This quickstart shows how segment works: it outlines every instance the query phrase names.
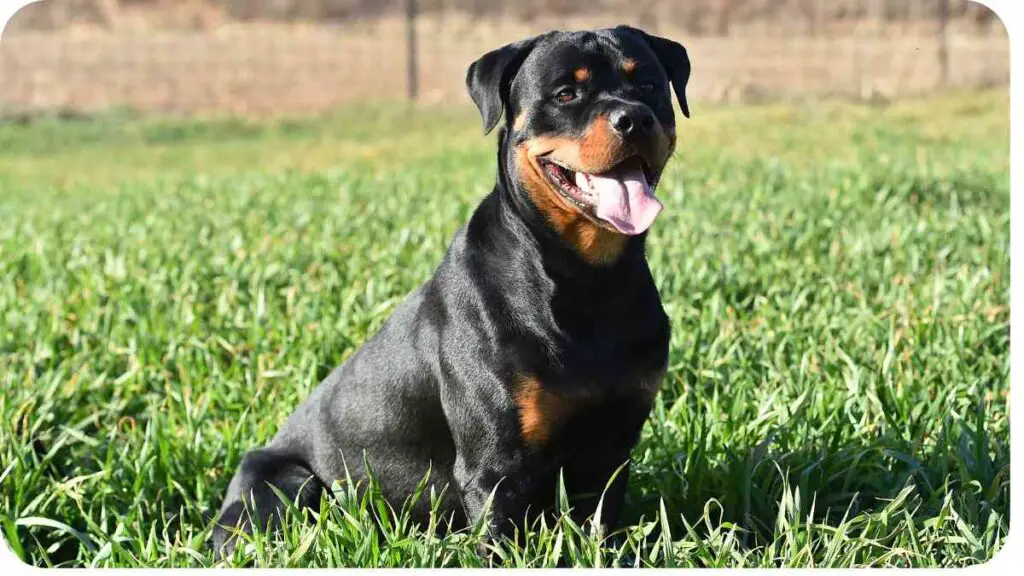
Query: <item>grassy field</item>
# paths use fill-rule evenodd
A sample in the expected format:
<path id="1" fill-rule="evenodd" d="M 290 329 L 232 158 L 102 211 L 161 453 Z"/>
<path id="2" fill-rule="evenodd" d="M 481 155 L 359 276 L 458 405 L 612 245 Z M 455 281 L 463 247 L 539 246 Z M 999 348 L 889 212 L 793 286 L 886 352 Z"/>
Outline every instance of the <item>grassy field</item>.
<path id="1" fill-rule="evenodd" d="M 673 326 L 670 372 L 637 449 L 627 505 L 628 528 L 601 543 L 568 519 L 533 529 L 525 550 L 503 543 L 487 561 L 473 553 L 477 531 L 428 537 L 371 496 L 361 501 L 342 486 L 313 523 L 288 522 L 282 535 L 259 535 L 229 562 L 295 566 L 637 565 L 642 566 L 957 566 L 985 561 L 1001 547 L 1009 527 L 1009 205 L 1008 94 L 997 91 L 949 95 L 879 107 L 832 103 L 734 108 L 697 106 L 693 120 L 681 122 L 679 154 L 658 192 L 667 204 L 648 241 L 649 260 Z M 374 332 L 404 295 L 429 277 L 453 234 L 494 181 L 493 137 L 482 137 L 473 110 L 436 108 L 415 113 L 383 104 L 293 121 L 159 120 L 114 113 L 91 119 L 48 119 L 0 124 L 0 494 L 0 531 L 21 559 L 43 566 L 206 566 L 209 521 L 244 450 L 266 442 L 302 397 Z"/>

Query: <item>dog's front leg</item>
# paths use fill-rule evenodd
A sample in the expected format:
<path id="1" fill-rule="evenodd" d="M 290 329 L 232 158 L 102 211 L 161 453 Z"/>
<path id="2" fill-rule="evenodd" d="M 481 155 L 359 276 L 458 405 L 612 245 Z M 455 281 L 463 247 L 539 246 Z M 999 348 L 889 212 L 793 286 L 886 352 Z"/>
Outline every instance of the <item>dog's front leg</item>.
<path id="1" fill-rule="evenodd" d="M 456 460 L 454 474 L 466 516 L 472 527 L 486 521 L 486 536 L 490 539 L 513 535 L 515 524 L 524 520 L 529 495 L 532 489 L 529 476 L 523 474 L 522 455 L 513 451 L 496 451 L 488 453 L 460 454 Z"/>
<path id="2" fill-rule="evenodd" d="M 537 470 L 533 469 L 536 465 L 518 433 L 518 417 L 511 391 L 503 387 L 499 381 L 492 386 L 476 385 L 456 385 L 447 387 L 444 399 L 445 411 L 455 450 L 453 476 L 466 519 L 470 526 L 479 526 L 483 521 L 489 540 L 512 535 L 516 524 L 521 523 L 527 511 L 527 505 L 533 493 Z"/>

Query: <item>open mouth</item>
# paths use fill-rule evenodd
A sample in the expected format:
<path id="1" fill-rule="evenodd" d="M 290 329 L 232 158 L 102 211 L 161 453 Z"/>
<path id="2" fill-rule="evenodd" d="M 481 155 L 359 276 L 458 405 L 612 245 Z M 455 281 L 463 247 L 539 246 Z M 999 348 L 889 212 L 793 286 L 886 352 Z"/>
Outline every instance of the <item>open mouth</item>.
<path id="1" fill-rule="evenodd" d="M 575 170 L 555 160 L 545 157 L 539 157 L 538 162 L 550 180 L 556 187 L 563 197 L 581 209 L 586 210 L 594 209 L 598 202 L 597 192 L 590 186 L 584 183 L 596 175 Z M 639 169 L 642 173 L 647 186 L 653 195 L 656 188 L 660 175 L 651 169 L 646 162 L 638 156 L 632 156 L 621 162 L 612 169 L 604 173 L 604 176 L 617 175 Z"/>
<path id="2" fill-rule="evenodd" d="M 654 170 L 639 156 L 633 156 L 621 162 L 610 170 L 600 174 L 591 174 L 573 169 L 553 159 L 545 157 L 538 157 L 539 165 L 562 197 L 585 214 L 624 234 L 631 235 L 639 234 L 648 229 L 662 208 L 662 203 L 653 195 L 661 173 Z"/>

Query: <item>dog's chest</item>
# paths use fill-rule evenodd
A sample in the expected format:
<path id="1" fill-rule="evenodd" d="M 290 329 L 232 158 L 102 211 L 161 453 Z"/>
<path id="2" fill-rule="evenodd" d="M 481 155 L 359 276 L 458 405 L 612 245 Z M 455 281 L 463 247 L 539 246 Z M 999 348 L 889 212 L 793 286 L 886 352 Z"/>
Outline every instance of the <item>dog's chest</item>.
<path id="1" fill-rule="evenodd" d="M 524 374 L 515 385 L 515 398 L 522 438 L 529 446 L 540 447 L 559 437 L 586 435 L 593 428 L 638 427 L 647 414 L 665 376 L 666 360 L 661 350 L 654 349 L 643 352 L 604 350 L 581 352 L 574 358 L 565 357 L 559 369 L 542 375 Z"/>
<path id="2" fill-rule="evenodd" d="M 594 394 L 605 394 L 614 396 L 632 393 L 637 387 L 649 389 L 652 381 L 659 382 L 667 361 L 669 330 L 663 314 L 658 314 L 659 309 L 640 312 L 630 321 L 624 321 L 586 324 L 576 327 L 560 343 L 556 357 L 556 374 L 559 386 L 568 389 L 582 388 Z"/>
<path id="3" fill-rule="evenodd" d="M 548 354 L 533 357 L 514 388 L 521 433 L 526 443 L 535 447 L 555 442 L 557 437 L 587 435 L 590 428 L 615 427 L 638 428 L 646 417 L 666 372 L 670 329 L 655 290 L 635 286 L 628 290 L 620 290 L 613 294 L 578 293 L 571 299 L 564 293 L 553 299 L 550 317 L 556 320 L 558 335 L 547 348 Z"/>

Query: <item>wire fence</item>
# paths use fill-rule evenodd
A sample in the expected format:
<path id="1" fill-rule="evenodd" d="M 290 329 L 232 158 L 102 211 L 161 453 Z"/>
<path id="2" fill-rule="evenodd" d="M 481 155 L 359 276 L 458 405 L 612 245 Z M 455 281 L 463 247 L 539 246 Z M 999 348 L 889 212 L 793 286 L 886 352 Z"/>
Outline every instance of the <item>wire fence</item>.
<path id="1" fill-rule="evenodd" d="M 1009 42 L 1000 22 L 985 7 L 962 0 L 558 0 L 552 1 L 432 0 L 45 0 L 20 11 L 5 31 L 0 47 L 0 113 L 48 110 L 92 111 L 120 107 L 175 113 L 288 114 L 314 113 L 352 102 L 411 99 L 423 102 L 468 101 L 463 84 L 466 66 L 479 55 L 502 44 L 551 29 L 591 28 L 626 23 L 678 40 L 688 47 L 694 70 L 689 91 L 694 102 L 749 101 L 841 95 L 858 98 L 889 98 L 950 87 L 985 87 L 1009 82 Z"/>

